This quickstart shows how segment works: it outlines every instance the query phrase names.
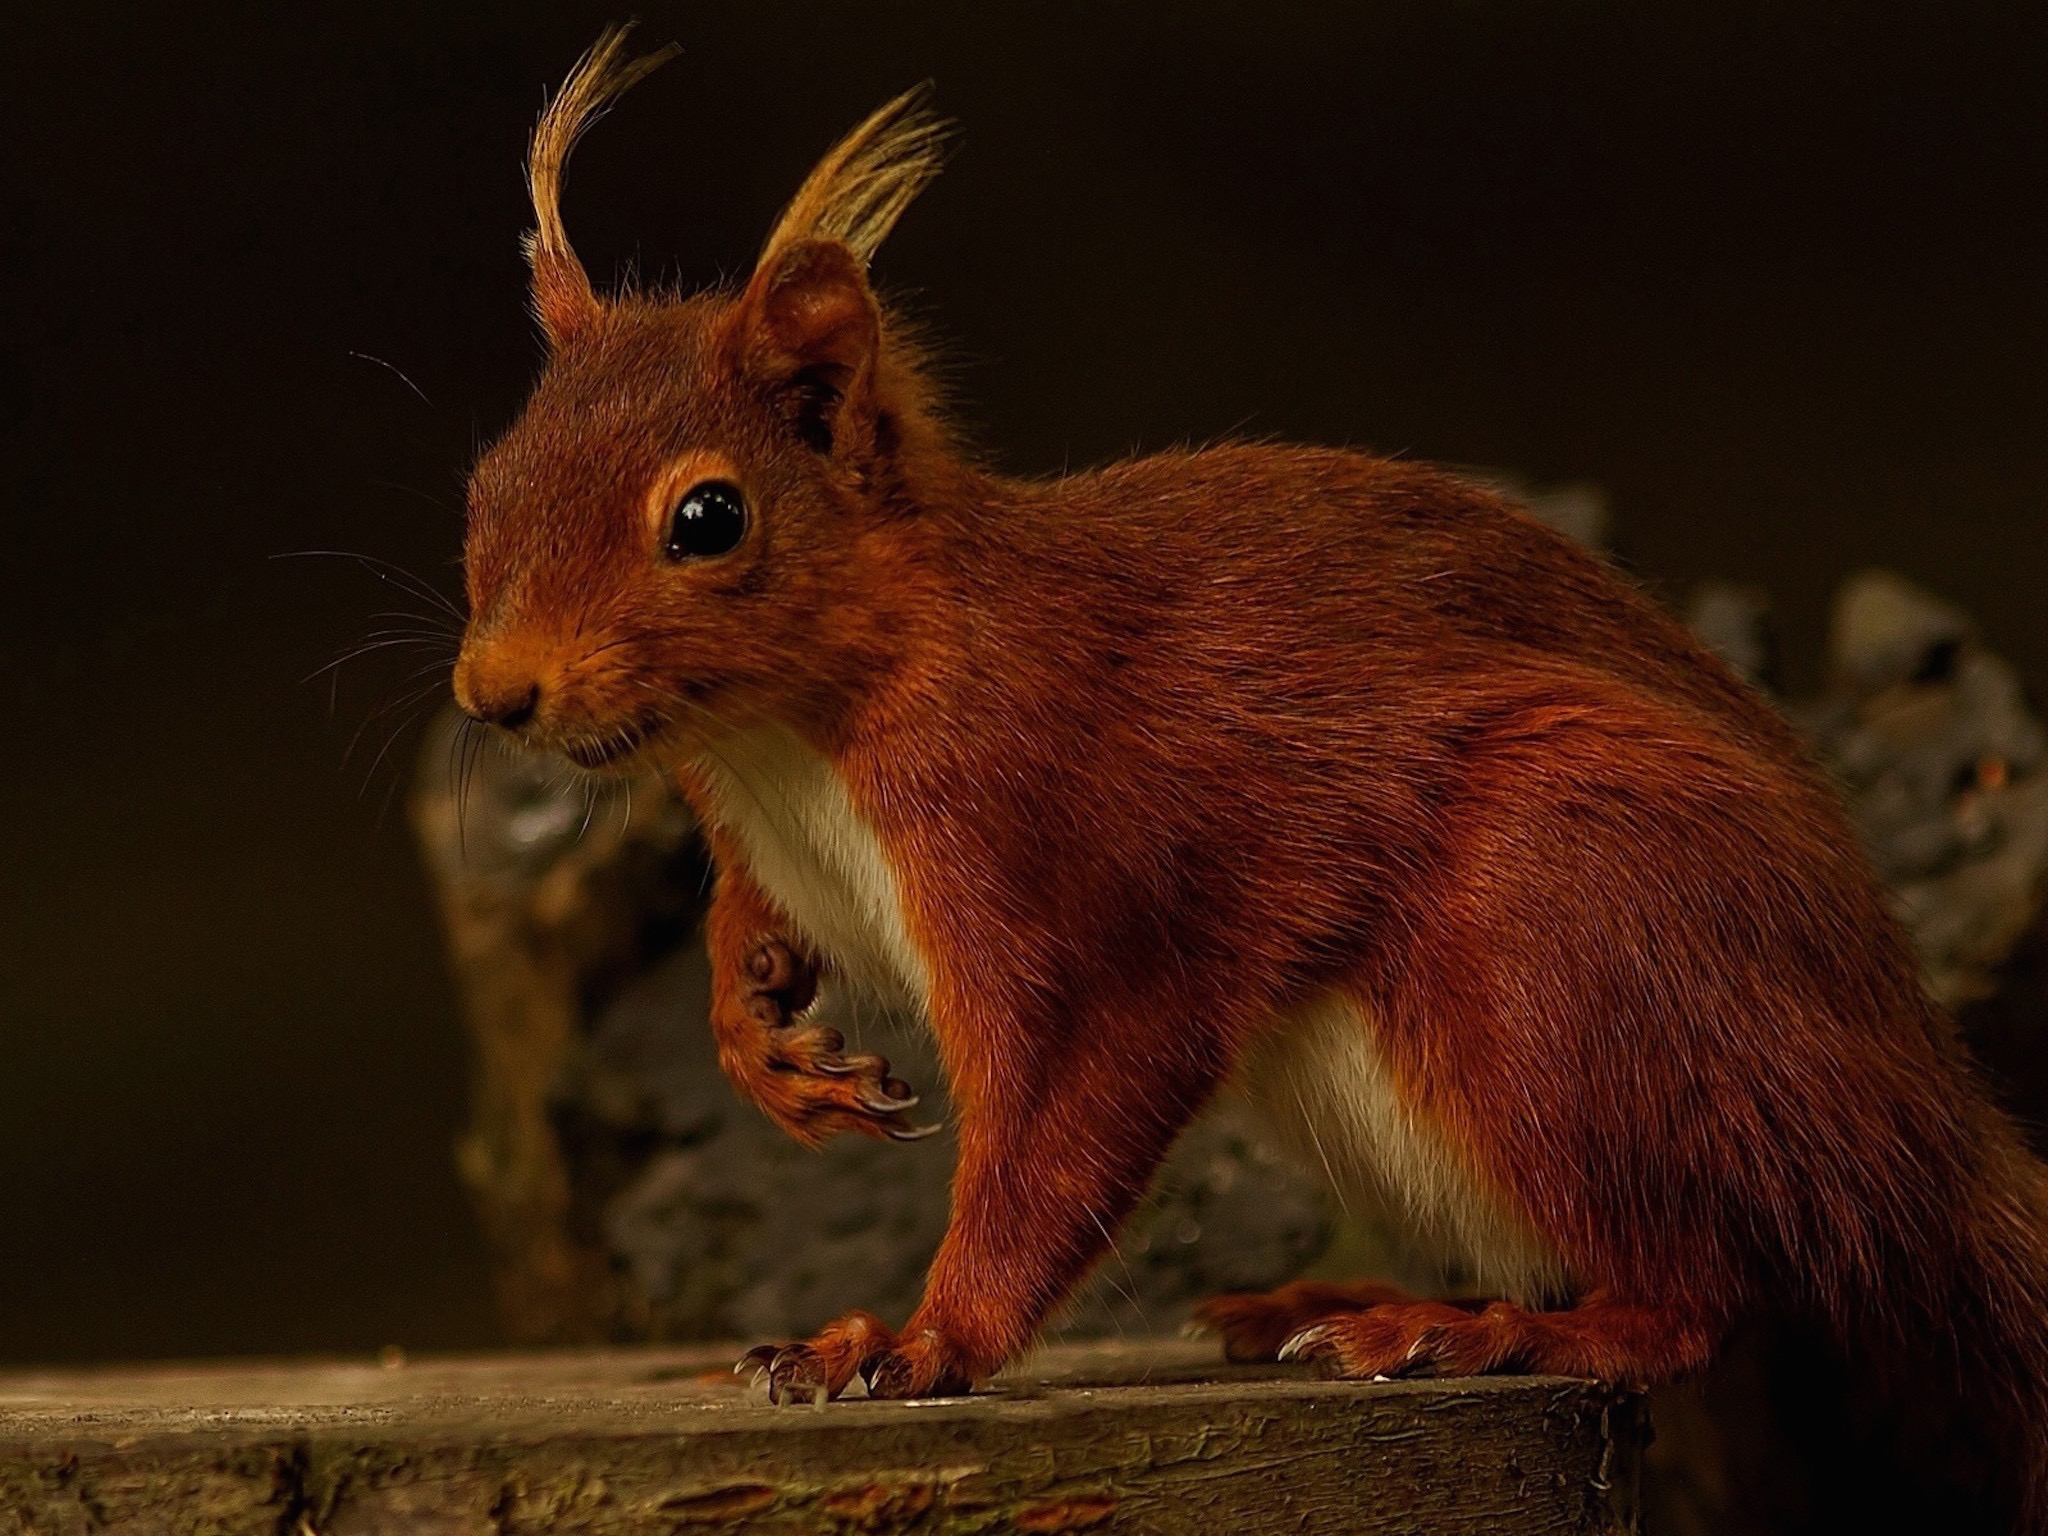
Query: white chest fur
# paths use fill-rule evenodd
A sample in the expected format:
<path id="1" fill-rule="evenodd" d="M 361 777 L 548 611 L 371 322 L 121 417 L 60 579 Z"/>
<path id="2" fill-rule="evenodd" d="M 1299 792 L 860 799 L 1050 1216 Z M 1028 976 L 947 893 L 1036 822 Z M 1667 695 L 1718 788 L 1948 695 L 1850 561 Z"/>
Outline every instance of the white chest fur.
<path id="1" fill-rule="evenodd" d="M 1441 1264 L 1447 1261 L 1467 1269 L 1487 1293 L 1533 1305 L 1562 1295 L 1564 1276 L 1555 1252 L 1481 1184 L 1436 1128 L 1410 1112 L 1377 1045 L 1373 1022 L 1351 1000 L 1333 994 L 1285 1018 L 1249 1055 L 1242 1080 L 1247 1096 L 1285 1149 L 1309 1168 L 1324 1172 L 1347 1211 L 1390 1219 Z"/>
<path id="2" fill-rule="evenodd" d="M 728 735 L 697 763 L 713 803 L 705 808 L 741 846 L 754 879 L 786 913 L 804 938 L 850 982 L 886 1002 L 924 1013 L 929 995 L 928 970 L 906 931 L 898 882 L 878 838 L 852 804 L 835 768 L 787 729 L 762 727 Z"/>

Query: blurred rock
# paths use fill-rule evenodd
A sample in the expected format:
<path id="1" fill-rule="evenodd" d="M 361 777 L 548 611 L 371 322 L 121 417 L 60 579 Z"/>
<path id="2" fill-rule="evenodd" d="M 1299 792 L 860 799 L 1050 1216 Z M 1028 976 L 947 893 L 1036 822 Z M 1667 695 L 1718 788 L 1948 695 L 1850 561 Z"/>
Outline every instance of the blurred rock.
<path id="1" fill-rule="evenodd" d="M 704 867 L 687 817 L 661 793 L 580 783 L 560 766 L 513 754 L 447 716 L 431 728 L 410 804 L 414 823 L 441 906 L 473 1064 L 468 1123 L 457 1147 L 457 1167 L 476 1204 L 492 1263 L 500 1316 L 514 1340 L 590 1340 L 613 1337 L 630 1305 L 600 1234 L 603 1181 L 612 1175 L 564 1154 L 561 1087 L 581 1058 L 594 1011 L 693 933 Z"/>
<path id="2" fill-rule="evenodd" d="M 1604 488 L 1588 482 L 1575 482 L 1526 493 L 1520 499 L 1542 521 L 1582 543 L 1592 547 L 1605 547 L 1611 530 L 1611 507 Z"/>
<path id="3" fill-rule="evenodd" d="M 1539 487 L 1521 474 L 1489 467 L 1462 465 L 1449 467 L 1456 476 L 1482 486 L 1522 506 L 1542 522 L 1592 549 L 1606 549 L 1612 528 L 1611 502 L 1604 487 L 1592 482 L 1569 482 Z"/>
<path id="4" fill-rule="evenodd" d="M 1776 649 L 1769 594 L 1759 587 L 1723 581 L 1705 581 L 1694 588 L 1684 614 L 1686 625 L 1749 682 L 1768 689 L 1776 686 Z"/>
<path id="5" fill-rule="evenodd" d="M 2039 920 L 2048 876 L 2048 733 L 2029 709 L 2019 678 L 2007 662 L 1985 649 L 1965 614 L 1889 572 L 1865 572 L 1846 581 L 1837 596 L 1830 628 L 1829 692 L 1791 709 L 1841 784 L 1859 832 L 1920 952 L 1930 989 L 1951 1009 L 1992 993 L 1997 971 Z"/>
<path id="6" fill-rule="evenodd" d="M 1852 696 L 1868 696 L 1882 689 L 1946 673 L 1959 650 L 1974 637 L 1974 627 L 1965 614 L 1893 573 L 1874 569 L 1853 575 L 1836 594 L 1829 631 L 1829 661 L 1839 689 Z"/>

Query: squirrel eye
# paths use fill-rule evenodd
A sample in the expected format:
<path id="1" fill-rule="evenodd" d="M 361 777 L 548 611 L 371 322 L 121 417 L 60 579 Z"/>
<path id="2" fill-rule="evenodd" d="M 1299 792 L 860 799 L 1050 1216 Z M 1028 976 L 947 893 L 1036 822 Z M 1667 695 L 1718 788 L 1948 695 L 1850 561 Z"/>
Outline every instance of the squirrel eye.
<path id="1" fill-rule="evenodd" d="M 664 552 L 671 561 L 712 557 L 728 553 L 738 545 L 746 529 L 747 512 L 740 488 L 726 481 L 705 481 L 693 487 L 680 498 L 672 512 Z"/>

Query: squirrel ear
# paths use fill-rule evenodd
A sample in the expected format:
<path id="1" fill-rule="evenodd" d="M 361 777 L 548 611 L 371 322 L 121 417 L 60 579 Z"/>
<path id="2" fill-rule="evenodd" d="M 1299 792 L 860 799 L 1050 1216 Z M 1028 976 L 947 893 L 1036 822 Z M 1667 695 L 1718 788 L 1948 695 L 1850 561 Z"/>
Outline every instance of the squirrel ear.
<path id="1" fill-rule="evenodd" d="M 741 368 L 775 388 L 789 391 L 801 435 L 819 451 L 831 451 L 850 431 L 876 423 L 875 379 L 882 345 L 882 313 L 866 278 L 866 265 L 906 207 L 938 171 L 946 128 L 926 110 L 928 91 L 919 86 L 882 106 L 833 147 L 811 172 L 771 233 L 737 311 Z"/>
<path id="2" fill-rule="evenodd" d="M 738 304 L 738 338 L 743 369 L 752 376 L 789 397 L 799 434 L 819 451 L 830 451 L 850 412 L 864 419 L 871 413 L 874 366 L 881 339 L 881 314 L 860 260 L 846 244 L 834 239 L 801 239 L 773 249 L 758 268 Z"/>

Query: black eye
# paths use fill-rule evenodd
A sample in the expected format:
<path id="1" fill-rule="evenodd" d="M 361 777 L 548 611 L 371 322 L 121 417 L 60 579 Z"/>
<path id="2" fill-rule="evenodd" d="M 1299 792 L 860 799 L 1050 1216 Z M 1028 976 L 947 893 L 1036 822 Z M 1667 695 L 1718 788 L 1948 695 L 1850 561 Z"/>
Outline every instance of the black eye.
<path id="1" fill-rule="evenodd" d="M 675 504 L 665 545 L 665 555 L 671 560 L 714 557 L 728 553 L 738 545 L 746 529 L 746 506 L 740 489 L 727 481 L 705 481 L 693 487 Z"/>

